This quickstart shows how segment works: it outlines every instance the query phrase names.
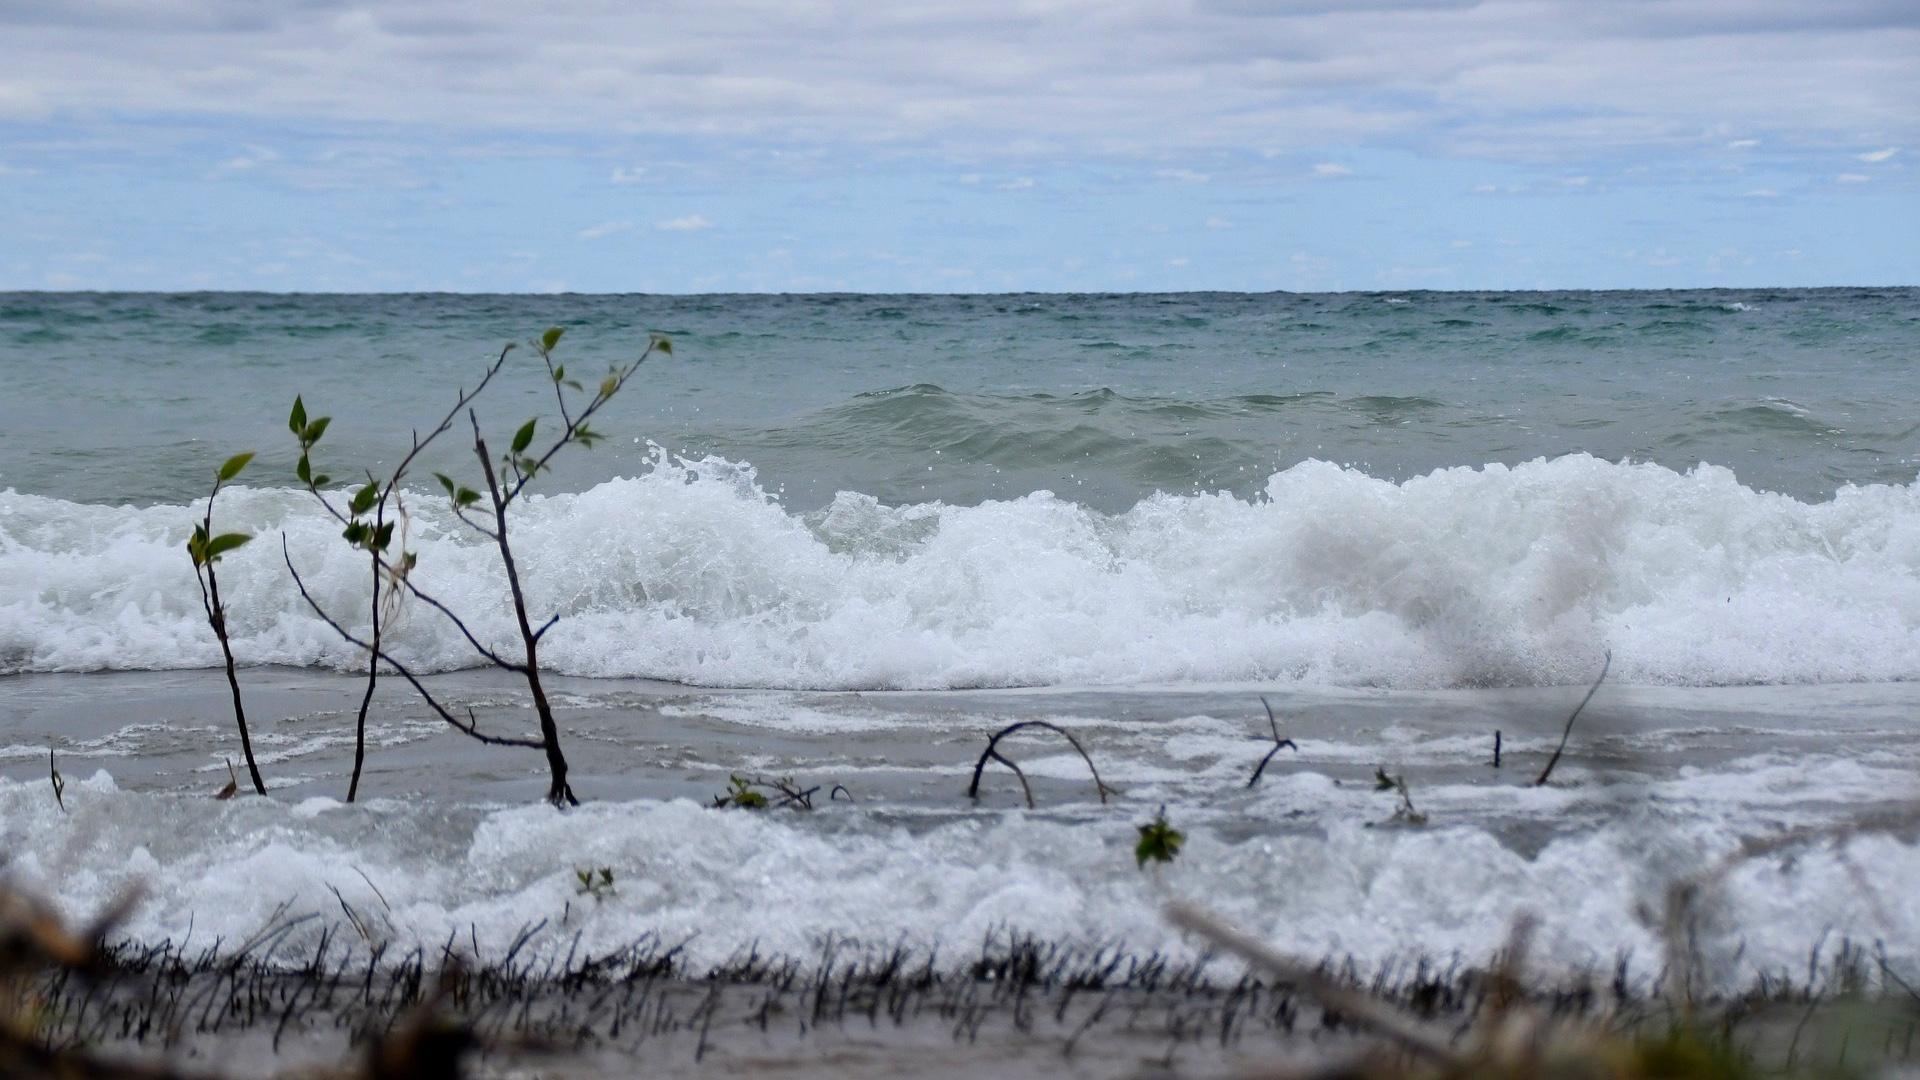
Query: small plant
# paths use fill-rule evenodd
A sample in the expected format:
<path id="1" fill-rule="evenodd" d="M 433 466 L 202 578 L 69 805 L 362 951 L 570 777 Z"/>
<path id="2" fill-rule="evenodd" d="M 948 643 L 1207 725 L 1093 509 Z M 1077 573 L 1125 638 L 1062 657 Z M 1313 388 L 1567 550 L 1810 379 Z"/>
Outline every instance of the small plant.
<path id="1" fill-rule="evenodd" d="M 1417 810 L 1411 798 L 1404 776 L 1389 775 L 1383 767 L 1376 767 L 1374 782 L 1376 791 L 1397 791 L 1399 798 L 1399 803 L 1388 822 L 1417 827 L 1426 825 L 1429 819 L 1426 814 Z"/>
<path id="2" fill-rule="evenodd" d="M 314 475 L 310 455 L 331 419 L 308 420 L 303 400 L 297 397 L 288 422 L 303 450 L 295 474 L 344 529 L 341 537 L 353 548 L 367 553 L 372 568 L 371 639 L 355 635 L 325 610 L 308 591 L 283 542 L 287 565 L 308 607 L 346 641 L 369 654 L 368 684 L 359 715 L 352 799 L 363 759 L 365 716 L 381 663 L 406 679 L 443 721 L 471 738 L 490 745 L 541 749 L 549 770 L 548 802 L 572 806 L 579 802 L 568 780 L 569 766 L 561 746 L 559 728 L 542 681 L 537 645 L 561 617 L 557 614 L 536 625 L 530 614 L 509 535 L 510 508 L 539 474 L 549 471 L 555 454 L 572 443 L 591 448 L 603 435 L 587 423 L 654 354 L 672 354 L 671 341 L 655 334 L 637 358 L 611 368 L 591 394 L 553 358 L 565 330 L 553 326 L 532 343 L 552 387 L 560 419 L 559 430 L 543 449 L 533 446 L 540 418 L 529 419 L 519 426 L 498 458 L 489 450 L 473 402 L 501 370 L 514 345 L 504 347 L 471 391 L 461 390 L 450 410 L 423 436 L 415 432 L 410 449 L 385 481 L 368 472 L 366 481 L 342 507 L 322 486 L 331 478 Z M 496 650 L 480 640 L 451 608 L 419 588 L 411 578 L 418 559 L 401 538 L 399 555 L 390 555 L 396 524 L 406 518 L 398 492 L 416 458 L 465 412 L 484 485 L 479 491 L 436 472 L 458 521 L 494 545 L 499 554 L 518 633 L 518 649 Z M 484 660 L 525 680 L 538 721 L 539 738 L 481 734 L 472 709 L 464 721 L 445 708 L 408 668 L 381 647 L 382 589 L 391 597 L 403 592 L 440 612 Z"/>
<path id="3" fill-rule="evenodd" d="M 768 800 L 766 796 L 755 789 L 755 782 L 737 774 L 730 775 L 728 792 L 715 796 L 712 805 L 716 808 L 733 808 L 759 810 L 768 807 Z"/>
<path id="4" fill-rule="evenodd" d="M 1167 819 L 1164 805 L 1159 808 L 1154 819 L 1147 824 L 1138 826 L 1139 837 L 1134 850 L 1138 867 L 1143 869 L 1149 861 L 1162 864 L 1171 862 L 1178 856 L 1185 839 L 1185 834 L 1173 828 Z"/>
<path id="5" fill-rule="evenodd" d="M 616 894 L 613 870 L 609 867 L 601 867 L 596 869 L 575 869 L 577 884 L 576 895 L 590 895 L 596 902 L 600 902 Z"/>
<path id="6" fill-rule="evenodd" d="M 244 756 L 255 791 L 264 796 L 266 789 L 254 757 L 227 627 L 225 608 L 220 596 L 216 565 L 222 556 L 250 541 L 253 536 L 241 532 L 213 533 L 214 503 L 222 486 L 236 477 L 255 456 L 251 451 L 228 458 L 217 471 L 203 520 L 197 524 L 186 545 L 199 583 L 206 617 L 221 646 Z"/>

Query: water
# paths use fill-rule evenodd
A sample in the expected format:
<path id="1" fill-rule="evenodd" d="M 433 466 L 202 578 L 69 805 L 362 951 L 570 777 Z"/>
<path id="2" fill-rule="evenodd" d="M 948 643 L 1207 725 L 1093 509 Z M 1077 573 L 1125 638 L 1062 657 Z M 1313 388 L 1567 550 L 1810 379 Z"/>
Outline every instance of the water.
<path id="1" fill-rule="evenodd" d="M 1635 914 L 1668 881 L 1752 836 L 1899 804 L 1913 795 L 1920 676 L 1920 420 L 1912 410 L 1920 289 L 1700 293 L 865 297 L 0 295 L 0 845 L 8 872 L 87 908 L 137 876 L 153 893 L 129 929 L 137 936 L 250 935 L 282 899 L 334 918 L 333 888 L 386 911 L 395 939 L 503 948 L 531 918 L 569 908 L 576 867 L 615 868 L 619 897 L 568 915 L 594 945 L 698 929 L 697 955 L 716 960 L 749 943 L 802 954 L 828 934 L 969 950 L 991 926 L 1181 949 L 1153 912 L 1162 888 L 1201 896 L 1292 949 L 1379 962 L 1414 951 L 1482 957 L 1522 910 L 1543 915 L 1545 963 L 1606 968 L 1621 951 L 1657 965 L 1657 937 Z M 375 700 L 365 803 L 341 806 L 360 662 L 290 589 L 279 537 L 323 604 L 362 622 L 364 566 L 291 477 L 290 400 L 336 417 L 319 457 L 334 476 L 384 470 L 498 347 L 565 324 L 561 360 L 592 377 L 659 330 L 676 341 L 606 413 L 607 446 L 566 455 L 515 525 L 534 609 L 563 615 L 545 643 L 585 809 L 564 815 L 542 806 L 539 756 L 471 747 L 389 679 Z M 1920 853 L 1902 839 L 1872 838 L 1738 871 L 1702 940 L 1725 983 L 1804 961 L 1820 934 L 1885 940 L 1897 964 L 1920 959 Z M 260 457 L 218 507 L 220 525 L 263 535 L 223 562 L 223 586 L 273 800 L 210 801 L 237 747 L 184 543 L 215 464 L 242 449 Z M 492 552 L 450 518 L 423 471 L 408 504 L 419 578 L 491 645 L 515 640 Z M 432 612 L 415 606 L 390 627 L 392 648 L 492 731 L 526 727 L 525 701 Z M 1041 809 L 1028 813 L 1005 772 L 970 802 L 965 781 L 987 733 L 1026 718 L 1076 730 L 1120 793 L 1105 806 L 1063 742 L 1018 743 Z M 857 799 L 764 815 L 704 809 L 735 771 L 846 787 Z M 496 441 L 551 402 L 536 363 L 522 353 L 481 406 Z M 1163 804 L 1191 841 L 1160 885 L 1132 865 L 1132 830 Z M 1550 788 L 1527 787 L 1608 652 L 1613 665 Z M 1428 826 L 1407 828 L 1371 781 L 1376 766 L 1404 776 Z M 1263 694 L 1299 746 L 1245 788 L 1268 740 Z M 422 466 L 471 476 L 470 451 L 452 438 Z M 69 780 L 65 813 L 46 790 L 49 747 Z M 547 929 L 528 947 L 565 951 L 568 936 Z M 1498 729 L 1507 767 L 1487 765 Z"/>

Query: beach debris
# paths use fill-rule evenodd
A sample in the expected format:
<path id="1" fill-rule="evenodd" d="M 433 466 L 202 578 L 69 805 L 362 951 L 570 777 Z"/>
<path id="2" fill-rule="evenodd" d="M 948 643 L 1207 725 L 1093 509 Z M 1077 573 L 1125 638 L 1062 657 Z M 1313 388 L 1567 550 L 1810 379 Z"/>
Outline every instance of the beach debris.
<path id="1" fill-rule="evenodd" d="M 49 753 L 50 783 L 58 805 L 62 812 L 66 812 L 64 797 L 65 782 L 55 763 L 55 752 L 50 747 Z"/>
<path id="2" fill-rule="evenodd" d="M 998 752 L 998 744 L 1005 737 L 1028 728 L 1037 728 L 1051 731 L 1065 739 L 1081 757 L 1090 771 L 1100 800 L 1104 806 L 1110 795 L 1118 792 L 1103 781 L 1086 750 L 1075 736 L 1059 726 L 1045 720 L 1027 720 L 1011 724 L 992 735 L 974 768 L 967 794 L 969 798 L 977 800 L 983 771 L 989 760 L 997 761 L 1009 768 L 1019 780 L 1029 809 L 1036 808 L 1030 784 L 1023 770 L 1015 762 Z"/>
<path id="3" fill-rule="evenodd" d="M 1138 827 L 1139 838 L 1134 849 L 1137 866 L 1143 870 L 1149 861 L 1159 864 L 1169 863 L 1177 857 L 1185 840 L 1185 834 L 1173 828 L 1166 818 L 1165 806 L 1161 805 L 1151 822 Z"/>
<path id="4" fill-rule="evenodd" d="M 1269 721 L 1274 746 L 1268 750 L 1253 772 L 1247 784 L 1249 790 L 1256 785 L 1270 761 L 1282 748 L 1291 748 L 1298 754 L 1298 746 L 1290 739 L 1282 738 L 1278 730 L 1277 720 L 1271 707 L 1264 695 L 1259 698 Z"/>
<path id="5" fill-rule="evenodd" d="M 238 788 L 237 776 L 229 757 L 226 761 L 230 776 L 229 783 L 222 788 L 214 797 L 217 802 L 231 799 L 237 794 Z"/>
<path id="6" fill-rule="evenodd" d="M 1593 697 L 1606 677 L 1611 663 L 1611 649 L 1606 651 L 1601 672 L 1586 694 L 1568 717 L 1564 727 L 1562 737 L 1553 754 L 1532 786 L 1543 786 L 1547 783 L 1554 768 L 1560 759 L 1565 749 L 1575 721 Z"/>
<path id="7" fill-rule="evenodd" d="M 1502 732 L 1497 728 L 1494 734 L 1494 742 L 1493 757 L 1491 763 L 1491 767 L 1498 769 L 1502 767 Z"/>

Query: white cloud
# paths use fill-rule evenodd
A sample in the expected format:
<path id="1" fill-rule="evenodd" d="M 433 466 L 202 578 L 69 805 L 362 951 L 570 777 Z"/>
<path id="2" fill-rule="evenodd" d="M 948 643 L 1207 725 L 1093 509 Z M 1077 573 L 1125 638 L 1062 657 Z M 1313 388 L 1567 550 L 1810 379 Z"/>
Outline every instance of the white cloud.
<path id="1" fill-rule="evenodd" d="M 1156 170 L 1154 174 L 1157 178 L 1184 183 L 1206 183 L 1211 180 L 1211 175 L 1186 168 L 1164 169 Z"/>
<path id="2" fill-rule="evenodd" d="M 1167 266 L 1174 268 L 1182 268 L 1187 267 L 1190 263 L 1190 259 L 1184 256 L 1167 259 Z"/>
<path id="3" fill-rule="evenodd" d="M 664 231 L 688 232 L 705 230 L 713 227 L 713 222 L 698 213 L 661 221 L 656 223 L 655 228 Z"/>
<path id="4" fill-rule="evenodd" d="M 1022 176 L 996 185 L 999 190 L 1010 191 L 1028 190 L 1036 187 L 1036 181 L 1031 177 Z"/>
<path id="5" fill-rule="evenodd" d="M 1857 155 L 1857 160 L 1869 163 L 1879 163 L 1887 161 L 1899 153 L 1899 148 L 1895 147 L 1868 152 Z"/>
<path id="6" fill-rule="evenodd" d="M 1840 174 L 1835 177 L 1836 182 L 1844 184 L 1861 184 L 1870 182 L 1873 178 L 1869 175 L 1849 172 Z"/>
<path id="7" fill-rule="evenodd" d="M 648 179 L 649 169 L 643 165 L 628 167 L 615 167 L 610 176 L 610 182 L 619 185 L 623 185 L 640 183 Z"/>
<path id="8" fill-rule="evenodd" d="M 1726 144 L 1726 148 L 1732 150 L 1743 150 L 1756 148 L 1761 145 L 1760 140 L 1748 138 L 1730 141 Z"/>
<path id="9" fill-rule="evenodd" d="M 1196 7 L 1159 0 L 1033 0 L 963 4 L 950 0 L 901 0 L 885 4 L 766 3 L 755 0 L 663 0 L 649 5 L 561 5 L 551 11 L 498 0 L 396 0 L 357 6 L 329 0 L 279 6 L 244 0 L 109 0 L 87 5 L 34 0 L 0 8 L 8 65 L 0 80 L 0 115 L 247 116 L 279 123 L 414 125 L 478 134 L 570 133 L 772 138 L 797 152 L 850 142 L 999 157 L 1073 150 L 1128 154 L 1208 147 L 1290 151 L 1387 139 L 1409 146 L 1525 158 L 1646 146 L 1697 147 L 1701 131 L 1763 131 L 1770 145 L 1839 140 L 1852 131 L 1878 131 L 1891 143 L 1920 136 L 1920 10 L 1908 0 L 1832 0 L 1825 2 L 1673 0 L 1657 5 L 1606 5 L 1567 0 L 1475 4 L 1450 0 L 1207 0 Z"/>
<path id="10" fill-rule="evenodd" d="M 1211 216 L 1205 219 L 1204 226 L 1210 230 L 1224 230 L 1232 227 L 1233 223 L 1228 219 L 1218 216 Z"/>
<path id="11" fill-rule="evenodd" d="M 1591 184 L 1591 177 L 1586 175 L 1561 177 L 1559 182 L 1562 186 L 1572 188 L 1584 188 Z"/>
<path id="12" fill-rule="evenodd" d="M 1778 198 L 1780 193 L 1775 189 L 1769 188 L 1756 188 L 1744 192 L 1742 197 L 1748 198 L 1767 199 Z"/>
<path id="13" fill-rule="evenodd" d="M 580 230 L 577 234 L 580 239 L 595 240 L 630 230 L 634 226 L 631 221 L 621 220 L 600 223 Z"/>
<path id="14" fill-rule="evenodd" d="M 1312 172 L 1314 176 L 1322 178 L 1338 178 L 1351 176 L 1353 172 L 1351 168 L 1342 164 L 1329 162 L 1323 162 L 1312 165 Z"/>

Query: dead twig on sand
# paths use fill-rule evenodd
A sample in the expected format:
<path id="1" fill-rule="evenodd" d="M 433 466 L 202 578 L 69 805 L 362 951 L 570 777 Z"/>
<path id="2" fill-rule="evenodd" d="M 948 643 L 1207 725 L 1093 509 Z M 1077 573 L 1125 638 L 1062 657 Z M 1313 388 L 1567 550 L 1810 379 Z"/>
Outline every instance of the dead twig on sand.
<path id="1" fill-rule="evenodd" d="M 1048 721 L 1030 720 L 1013 723 L 991 736 L 985 749 L 976 763 L 967 793 L 969 798 L 977 799 L 984 768 L 990 760 L 998 761 L 1010 769 L 1020 781 L 1029 809 L 1037 808 L 1030 785 L 1023 770 L 1010 759 L 999 753 L 997 748 L 1001 739 L 1026 728 L 1035 727 L 1051 731 L 1065 739 L 1083 759 L 1092 775 L 1101 804 L 1106 804 L 1109 795 L 1117 792 L 1102 781 L 1090 756 L 1076 737 L 1066 730 Z"/>
<path id="2" fill-rule="evenodd" d="M 1424 1023 L 1363 992 L 1344 986 L 1315 968 L 1283 954 L 1266 943 L 1234 929 L 1208 912 L 1183 902 L 1171 902 L 1163 911 L 1168 922 L 1191 932 L 1269 972 L 1283 982 L 1316 999 L 1325 1008 L 1339 1013 L 1343 1018 L 1372 1029 L 1409 1050 L 1448 1068 L 1458 1068 L 1465 1064 L 1446 1032 Z"/>
<path id="3" fill-rule="evenodd" d="M 1561 739 L 1553 754 L 1532 786 L 1544 786 L 1548 781 L 1553 770 L 1562 756 L 1570 736 L 1575 721 L 1597 691 L 1607 675 L 1611 661 L 1611 650 L 1607 650 L 1602 670 L 1589 690 L 1567 719 Z"/>
<path id="4" fill-rule="evenodd" d="M 1253 772 L 1247 784 L 1249 790 L 1256 785 L 1271 759 L 1283 748 L 1290 748 L 1298 752 L 1298 746 L 1290 739 L 1283 739 L 1278 731 L 1277 720 L 1271 707 L 1265 697 L 1261 696 L 1260 700 L 1266 712 L 1275 745 L 1267 752 Z"/>

